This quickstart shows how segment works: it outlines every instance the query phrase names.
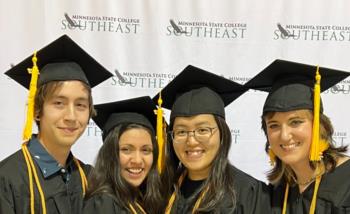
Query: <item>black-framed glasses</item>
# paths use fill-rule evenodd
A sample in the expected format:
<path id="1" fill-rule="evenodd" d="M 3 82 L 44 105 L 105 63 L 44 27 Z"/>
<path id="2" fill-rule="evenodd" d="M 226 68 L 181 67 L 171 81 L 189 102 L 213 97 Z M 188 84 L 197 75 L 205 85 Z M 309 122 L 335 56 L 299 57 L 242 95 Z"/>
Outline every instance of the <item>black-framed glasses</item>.
<path id="1" fill-rule="evenodd" d="M 190 133 L 194 133 L 192 135 L 195 139 L 197 141 L 201 143 L 207 143 L 212 135 L 214 134 L 216 128 L 218 127 L 202 127 L 198 128 L 194 129 L 196 130 L 188 131 L 184 129 L 176 129 L 172 131 L 169 132 L 174 143 L 186 143 L 186 142 L 191 135 L 190 134 Z"/>

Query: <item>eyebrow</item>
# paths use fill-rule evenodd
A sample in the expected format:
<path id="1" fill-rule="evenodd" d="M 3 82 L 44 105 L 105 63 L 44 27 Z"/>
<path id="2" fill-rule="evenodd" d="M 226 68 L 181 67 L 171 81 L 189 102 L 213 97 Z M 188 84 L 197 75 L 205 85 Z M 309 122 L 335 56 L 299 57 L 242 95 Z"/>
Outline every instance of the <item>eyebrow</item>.
<path id="1" fill-rule="evenodd" d="M 268 124 L 273 123 L 277 123 L 277 121 L 275 120 L 269 120 L 265 123 Z"/>
<path id="2" fill-rule="evenodd" d="M 85 97 L 80 97 L 75 100 L 82 101 L 87 101 L 88 103 L 89 99 Z"/>
<path id="3" fill-rule="evenodd" d="M 61 95 L 52 95 L 50 99 L 68 99 L 68 97 Z M 79 97 L 74 100 L 84 101 L 88 101 L 89 99 L 86 97 Z"/>
<path id="4" fill-rule="evenodd" d="M 295 116 L 290 118 L 289 119 L 289 120 L 300 119 L 305 119 L 305 117 L 299 116 Z"/>
<path id="5" fill-rule="evenodd" d="M 296 119 L 306 119 L 304 117 L 298 116 L 294 116 L 290 118 L 289 117 L 288 121 Z M 275 120 L 269 120 L 268 118 L 267 123 L 267 124 L 272 123 L 276 123 L 279 121 Z"/>
<path id="6" fill-rule="evenodd" d="M 198 126 L 206 125 L 210 126 L 214 124 L 210 124 L 210 122 L 206 121 L 202 121 L 197 123 L 196 123 L 193 125 L 197 127 Z M 177 128 L 185 128 L 189 127 L 185 124 L 177 124 L 179 125 L 175 125 L 174 128 L 176 127 Z"/>
<path id="7" fill-rule="evenodd" d="M 119 147 L 131 147 L 135 148 L 135 146 L 131 144 L 120 144 Z"/>
<path id="8" fill-rule="evenodd" d="M 201 121 L 203 122 L 199 122 L 194 125 L 196 126 L 207 125 L 211 125 L 210 122 L 206 121 Z"/>
<path id="9" fill-rule="evenodd" d="M 118 146 L 120 147 L 129 147 L 136 148 L 134 145 L 129 143 L 130 144 L 124 144 Z M 144 144 L 140 146 L 140 148 L 149 147 L 153 148 L 153 145 L 151 144 Z"/>

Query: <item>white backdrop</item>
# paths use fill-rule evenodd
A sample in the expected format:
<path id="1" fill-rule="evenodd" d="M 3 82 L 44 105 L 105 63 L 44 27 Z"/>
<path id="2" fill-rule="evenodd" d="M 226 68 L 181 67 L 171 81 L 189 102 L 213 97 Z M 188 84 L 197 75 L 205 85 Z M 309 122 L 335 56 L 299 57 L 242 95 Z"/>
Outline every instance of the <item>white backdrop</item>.
<path id="1" fill-rule="evenodd" d="M 83 0 L 54 0 L 48 1 L 40 0 L 0 0 L 0 25 L 1 33 L 0 42 L 1 52 L 0 69 L 3 73 L 15 64 L 60 36 L 66 33 L 113 73 L 117 70 L 132 84 L 126 85 L 118 81 L 116 76 L 93 89 L 94 100 L 95 104 L 145 95 L 153 96 L 187 65 L 192 64 L 243 84 L 277 58 L 279 58 L 346 70 L 350 70 L 349 52 L 350 48 L 350 28 L 349 1 L 340 0 L 332 4 L 328 1 L 313 0 L 309 1 L 297 0 L 291 1 L 269 0 L 262 1 L 254 0 L 192 0 L 142 0 L 105 0 L 101 1 Z M 259 179 L 265 180 L 265 173 L 269 168 L 268 159 L 263 150 L 265 142 L 260 126 L 260 114 L 266 94 L 260 92 L 250 91 L 227 107 L 227 121 L 231 128 L 234 141 L 230 153 L 230 159 L 237 167 Z M 0 161 L 20 148 L 22 130 L 24 123 L 27 92 L 24 88 L 5 76 L 0 74 L 1 113 L 0 118 Z M 322 94 L 326 114 L 330 116 L 335 126 L 335 139 L 337 144 L 350 144 L 349 112 L 350 106 L 350 78 Z M 73 147 L 74 154 L 85 162 L 92 163 L 101 144 L 100 131 L 91 121 L 84 135 Z"/>

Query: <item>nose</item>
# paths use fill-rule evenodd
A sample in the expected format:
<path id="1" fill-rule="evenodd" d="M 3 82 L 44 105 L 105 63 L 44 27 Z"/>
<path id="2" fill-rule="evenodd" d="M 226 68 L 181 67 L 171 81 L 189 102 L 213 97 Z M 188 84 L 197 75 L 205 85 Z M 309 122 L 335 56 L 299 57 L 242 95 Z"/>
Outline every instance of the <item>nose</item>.
<path id="1" fill-rule="evenodd" d="M 140 151 L 136 151 L 132 154 L 131 158 L 131 162 L 137 164 L 143 163 L 142 162 L 142 155 Z"/>
<path id="2" fill-rule="evenodd" d="M 291 134 L 290 128 L 287 126 L 282 126 L 281 131 L 281 132 L 280 136 L 282 141 L 285 142 L 289 141 L 290 140 L 292 135 Z"/>
<path id="3" fill-rule="evenodd" d="M 75 106 L 72 104 L 68 105 L 67 106 L 66 112 L 65 116 L 65 119 L 69 121 L 73 121 L 76 120 L 76 115 Z"/>
<path id="4" fill-rule="evenodd" d="M 196 140 L 195 136 L 195 132 L 193 131 L 189 131 L 187 137 L 187 141 L 186 141 L 188 145 L 194 145 L 200 143 Z"/>

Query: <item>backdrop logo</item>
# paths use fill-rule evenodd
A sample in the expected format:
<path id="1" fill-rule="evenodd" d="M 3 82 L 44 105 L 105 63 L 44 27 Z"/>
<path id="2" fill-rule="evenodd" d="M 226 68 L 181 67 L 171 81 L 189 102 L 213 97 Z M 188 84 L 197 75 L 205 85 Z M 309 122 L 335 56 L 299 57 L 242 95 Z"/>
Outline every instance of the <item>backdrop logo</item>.
<path id="1" fill-rule="evenodd" d="M 102 132 L 98 126 L 94 123 L 95 122 L 91 120 L 88 125 L 86 129 L 86 135 L 89 136 L 94 136 L 94 137 L 98 136 L 98 137 L 102 136 Z"/>
<path id="2" fill-rule="evenodd" d="M 240 136 L 240 130 L 238 129 L 232 129 L 230 130 L 231 132 L 232 138 L 232 142 L 233 144 L 237 144 L 238 142 L 238 140 Z"/>
<path id="3" fill-rule="evenodd" d="M 97 16 L 79 15 L 75 15 L 69 16 L 66 12 L 61 22 L 61 30 L 76 30 L 94 32 L 106 32 L 124 34 L 138 34 L 140 26 L 140 20 L 137 18 L 115 17 L 113 16 Z"/>
<path id="4" fill-rule="evenodd" d="M 115 71 L 116 75 L 111 78 L 111 85 L 116 86 L 128 87 L 135 88 L 142 88 L 157 89 L 161 89 L 165 87 L 175 76 L 175 74 L 155 73 L 151 73 L 129 72 L 123 72 L 121 75 L 116 69 Z"/>
<path id="5" fill-rule="evenodd" d="M 326 93 L 335 94 L 348 94 L 346 95 L 350 94 L 350 79 L 346 79 L 344 80 L 339 83 L 335 85 L 329 89 L 323 92 L 323 94 L 328 94 Z"/>
<path id="6" fill-rule="evenodd" d="M 200 38 L 223 39 L 244 39 L 246 35 L 247 27 L 247 23 L 229 22 L 225 22 L 203 21 L 187 21 L 181 20 L 176 22 L 170 18 L 169 24 L 166 28 L 166 35 L 168 36 L 183 37 Z"/>
<path id="7" fill-rule="evenodd" d="M 228 79 L 235 82 L 242 84 L 244 84 L 252 78 L 248 77 L 243 77 L 229 76 Z"/>
<path id="8" fill-rule="evenodd" d="M 345 146 L 349 144 L 349 142 L 347 142 L 348 138 L 347 132 L 340 131 L 336 131 L 335 133 L 334 131 L 333 137 L 334 143 L 335 141 L 336 146 Z"/>
<path id="9" fill-rule="evenodd" d="M 350 26 L 332 25 L 314 25 L 292 24 L 283 24 L 277 23 L 276 28 L 274 31 L 274 35 L 273 40 L 294 40 L 315 41 L 350 41 Z"/>

